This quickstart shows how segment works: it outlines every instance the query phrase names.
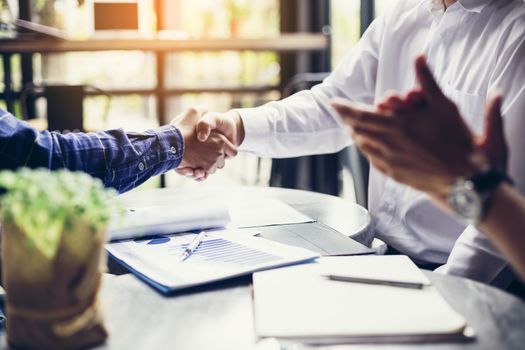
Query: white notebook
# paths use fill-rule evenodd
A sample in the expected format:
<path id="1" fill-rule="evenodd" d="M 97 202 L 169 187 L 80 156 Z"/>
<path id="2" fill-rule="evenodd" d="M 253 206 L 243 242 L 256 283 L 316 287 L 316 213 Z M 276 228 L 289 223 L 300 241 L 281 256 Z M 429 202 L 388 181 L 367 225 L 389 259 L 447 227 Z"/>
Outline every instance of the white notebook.
<path id="1" fill-rule="evenodd" d="M 316 263 L 257 273 L 253 275 L 256 331 L 259 337 L 271 337 L 313 344 L 326 344 L 429 341 L 459 341 L 469 339 L 465 336 L 466 324 L 465 319 L 449 306 L 421 271 L 406 256 L 357 256 L 321 258 Z M 416 282 L 426 285 L 421 289 L 332 281 L 326 278 L 326 274 L 343 274 L 360 278 L 388 279 L 392 281 Z"/>

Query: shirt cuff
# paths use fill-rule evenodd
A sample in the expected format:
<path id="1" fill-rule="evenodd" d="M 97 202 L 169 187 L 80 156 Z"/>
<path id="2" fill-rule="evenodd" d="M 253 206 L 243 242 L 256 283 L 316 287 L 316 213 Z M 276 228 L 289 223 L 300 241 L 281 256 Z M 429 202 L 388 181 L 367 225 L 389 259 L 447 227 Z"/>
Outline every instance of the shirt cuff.
<path id="1" fill-rule="evenodd" d="M 159 152 L 160 168 L 160 174 L 176 168 L 179 166 L 184 156 L 185 149 L 184 140 L 179 129 L 172 125 L 167 125 L 150 131 L 155 134 L 159 142 L 160 148 Z"/>
<path id="2" fill-rule="evenodd" d="M 259 107 L 255 108 L 235 109 L 235 110 L 240 116 L 242 120 L 244 128 L 244 139 L 242 143 L 239 147 L 240 151 L 253 153 L 266 154 L 268 150 L 267 144 L 268 138 L 272 133 L 269 119 L 267 117 L 267 112 L 264 107 Z"/>

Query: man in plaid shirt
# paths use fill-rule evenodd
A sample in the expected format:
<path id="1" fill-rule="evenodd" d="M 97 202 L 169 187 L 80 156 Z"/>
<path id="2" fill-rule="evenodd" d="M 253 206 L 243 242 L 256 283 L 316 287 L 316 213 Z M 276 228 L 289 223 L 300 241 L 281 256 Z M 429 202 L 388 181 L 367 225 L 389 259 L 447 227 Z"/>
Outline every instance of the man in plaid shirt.
<path id="1" fill-rule="evenodd" d="M 226 159 L 235 156 L 237 152 L 236 147 L 223 136 L 217 133 L 207 142 L 198 142 L 195 132 L 195 125 L 204 112 L 197 108 L 191 108 L 177 116 L 169 125 L 139 133 L 130 133 L 120 129 L 97 132 L 83 133 L 78 132 L 65 134 L 46 131 L 39 132 L 0 108 L 0 169 L 15 169 L 21 167 L 57 169 L 64 168 L 74 171 L 83 171 L 103 181 L 106 186 L 115 188 L 120 193 L 130 190 L 141 184 L 149 178 L 179 167 L 190 167 L 202 169 L 206 174 L 210 174 L 223 167 Z"/>

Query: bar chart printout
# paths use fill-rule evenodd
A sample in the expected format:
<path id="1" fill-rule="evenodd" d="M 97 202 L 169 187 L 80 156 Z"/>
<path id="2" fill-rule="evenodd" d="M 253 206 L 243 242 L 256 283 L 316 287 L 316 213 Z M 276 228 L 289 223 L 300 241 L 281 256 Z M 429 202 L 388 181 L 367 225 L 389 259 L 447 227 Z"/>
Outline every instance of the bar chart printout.
<path id="1" fill-rule="evenodd" d="M 106 248 L 112 256 L 148 283 L 153 285 L 166 292 L 248 274 L 252 272 L 280 266 L 288 265 L 315 259 L 318 255 L 313 252 L 300 248 L 292 247 L 256 237 L 249 233 L 233 229 L 209 232 L 207 236 L 186 260 L 180 261 L 181 254 L 195 237 L 196 233 L 190 233 L 159 236 L 147 239 L 131 240 L 107 244 Z"/>
<path id="2" fill-rule="evenodd" d="M 227 264 L 232 264 L 236 266 L 251 266 L 274 261 L 278 261 L 281 257 L 269 253 L 244 246 L 239 243 L 220 238 L 203 241 L 187 260 L 188 262 L 197 263 L 211 263 L 211 262 Z M 178 246 L 173 246 L 172 250 L 176 255 L 180 255 L 188 246 L 188 244 L 183 244 Z"/>

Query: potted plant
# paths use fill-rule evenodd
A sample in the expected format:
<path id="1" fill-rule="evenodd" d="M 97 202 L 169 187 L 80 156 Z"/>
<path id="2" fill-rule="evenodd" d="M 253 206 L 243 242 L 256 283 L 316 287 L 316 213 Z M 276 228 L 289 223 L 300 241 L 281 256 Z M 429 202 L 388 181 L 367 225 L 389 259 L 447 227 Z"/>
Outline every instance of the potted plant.
<path id="1" fill-rule="evenodd" d="M 110 216 L 109 204 L 115 193 L 104 188 L 101 182 L 86 174 L 77 172 L 22 169 L 16 172 L 6 171 L 0 172 L 0 186 L 4 192 L 0 198 L 0 217 L 2 225 L 1 249 L 2 265 L 2 283 L 6 291 L 7 338 L 10 345 L 30 349 L 78 349 L 103 343 L 107 337 L 98 302 L 98 293 L 105 261 L 103 246 L 106 239 L 106 229 Z"/>

